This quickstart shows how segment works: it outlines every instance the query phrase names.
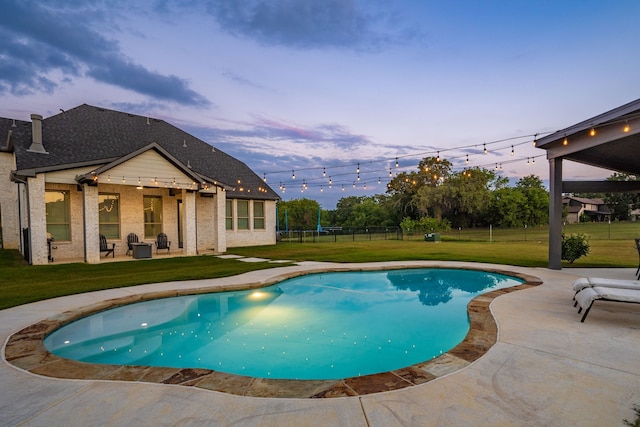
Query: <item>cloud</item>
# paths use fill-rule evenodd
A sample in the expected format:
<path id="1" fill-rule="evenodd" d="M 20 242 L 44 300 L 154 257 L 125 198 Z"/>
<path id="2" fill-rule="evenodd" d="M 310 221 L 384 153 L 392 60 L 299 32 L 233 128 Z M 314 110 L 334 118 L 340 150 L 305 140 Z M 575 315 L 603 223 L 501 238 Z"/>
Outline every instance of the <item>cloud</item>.
<path id="1" fill-rule="evenodd" d="M 299 48 L 322 48 L 331 47 L 361 50 L 378 50 L 387 45 L 421 37 L 419 31 L 399 21 L 398 16 L 386 4 L 381 10 L 375 2 L 361 2 L 353 0 L 253 0 L 240 2 L 236 0 L 219 0 L 208 5 L 208 11 L 225 31 L 237 36 L 246 37 L 267 45 L 281 45 Z"/>
<path id="2" fill-rule="evenodd" d="M 97 30 L 102 27 L 118 28 L 112 23 L 117 20 L 113 10 L 117 10 L 118 2 L 103 2 L 96 5 L 84 2 L 62 3 L 51 2 L 47 4 L 36 2 L 16 0 L 4 0 L 0 20 L 0 93 L 8 92 L 19 95 L 41 92 L 52 93 L 60 83 L 52 76 L 60 72 L 66 77 L 88 76 L 97 81 L 124 88 L 159 100 L 170 101 L 189 106 L 203 107 L 211 104 L 208 100 L 191 89 L 185 80 L 173 75 L 165 75 L 151 71 L 124 56 L 117 41 L 106 38 Z"/>

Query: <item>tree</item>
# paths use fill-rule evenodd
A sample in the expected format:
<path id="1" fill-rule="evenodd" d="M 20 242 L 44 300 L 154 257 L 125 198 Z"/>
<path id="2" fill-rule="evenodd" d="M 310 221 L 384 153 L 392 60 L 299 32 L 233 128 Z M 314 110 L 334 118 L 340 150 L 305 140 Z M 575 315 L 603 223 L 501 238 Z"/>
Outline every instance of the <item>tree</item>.
<path id="1" fill-rule="evenodd" d="M 278 204 L 278 219 L 281 229 L 285 229 L 285 222 L 288 221 L 289 230 L 313 230 L 317 229 L 318 219 L 318 214 L 320 206 L 318 202 L 310 199 L 303 198 L 301 199 L 295 199 L 288 201 L 280 201 Z"/>
<path id="2" fill-rule="evenodd" d="M 521 178 L 517 183 L 515 188 L 522 193 L 526 201 L 522 219 L 525 225 L 533 226 L 548 223 L 549 214 L 549 194 L 543 184 L 541 179 L 535 175 L 529 175 Z"/>
<path id="3" fill-rule="evenodd" d="M 612 217 L 615 219 L 624 220 L 628 220 L 630 215 L 631 210 L 637 208 L 640 204 L 640 194 L 636 193 L 608 193 L 604 195 L 603 200 L 612 211 Z M 614 173 L 609 178 L 608 176 L 607 181 L 639 181 L 639 176 L 623 173 Z"/>

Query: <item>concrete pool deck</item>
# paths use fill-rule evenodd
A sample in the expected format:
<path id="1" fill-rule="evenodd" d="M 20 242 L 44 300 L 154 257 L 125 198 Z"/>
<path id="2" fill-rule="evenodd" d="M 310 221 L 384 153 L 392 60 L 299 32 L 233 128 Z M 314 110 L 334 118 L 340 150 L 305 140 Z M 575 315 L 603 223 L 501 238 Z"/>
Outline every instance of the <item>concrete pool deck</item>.
<path id="1" fill-rule="evenodd" d="M 563 271 L 484 264 L 427 261 L 361 264 L 301 263 L 296 266 L 257 271 L 229 278 L 156 284 L 109 290 L 48 300 L 0 311 L 0 336 L 4 345 L 0 367 L 0 426 L 23 425 L 259 425 L 263 426 L 346 425 L 358 426 L 499 425 L 622 425 L 624 419 L 634 420 L 633 405 L 640 405 L 640 305 L 596 302 L 584 324 L 572 304 L 571 282 L 578 276 L 599 276 L 615 278 L 633 278 L 634 269 L 567 269 Z M 240 396 L 193 387 L 120 381 L 58 379 L 31 374 L 6 362 L 4 348 L 10 336 L 31 325 L 64 312 L 118 298 L 126 298 L 136 294 L 264 282 L 285 272 L 292 272 L 388 266 L 487 268 L 538 277 L 543 281 L 542 285 L 500 296 L 492 301 L 490 307 L 498 325 L 497 343 L 483 356 L 463 368 L 422 384 L 387 392 L 329 399 L 271 398 Z"/>

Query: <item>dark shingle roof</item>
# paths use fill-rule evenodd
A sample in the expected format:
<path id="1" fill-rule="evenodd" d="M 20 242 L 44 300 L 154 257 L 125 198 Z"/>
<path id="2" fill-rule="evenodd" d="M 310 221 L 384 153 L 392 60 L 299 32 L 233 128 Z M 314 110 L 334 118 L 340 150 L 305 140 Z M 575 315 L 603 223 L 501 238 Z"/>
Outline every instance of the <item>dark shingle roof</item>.
<path id="1" fill-rule="evenodd" d="M 197 138 L 162 120 L 92 106 L 85 104 L 44 119 L 42 124 L 43 144 L 49 154 L 34 153 L 27 151 L 31 144 L 31 122 L 16 121 L 17 127 L 11 128 L 13 121 L 9 119 L 0 119 L 0 133 L 5 139 L 9 130 L 13 129 L 13 140 L 18 170 L 45 170 L 55 168 L 61 165 L 98 164 L 111 161 L 154 143 L 160 146 L 185 166 L 189 165 L 193 171 L 207 178 L 234 187 L 239 179 L 246 190 L 242 193 L 236 192 L 228 196 L 261 199 L 279 199 L 278 195 L 269 186 L 244 163 Z M 0 141 L 0 147 L 5 146 L 5 141 Z"/>

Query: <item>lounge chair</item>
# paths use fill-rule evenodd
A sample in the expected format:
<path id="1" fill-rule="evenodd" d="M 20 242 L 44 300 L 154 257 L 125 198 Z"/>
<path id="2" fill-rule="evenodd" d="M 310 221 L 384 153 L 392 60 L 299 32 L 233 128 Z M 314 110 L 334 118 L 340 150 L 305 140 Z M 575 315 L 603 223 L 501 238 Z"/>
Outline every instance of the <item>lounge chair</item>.
<path id="1" fill-rule="evenodd" d="M 609 279 L 605 278 L 589 277 L 591 278 L 580 278 L 574 281 L 572 285 L 574 292 L 574 301 L 575 299 L 574 308 L 578 303 L 575 297 L 578 293 L 587 288 L 598 287 L 624 289 L 633 289 L 640 290 L 640 280 Z"/>
<path id="2" fill-rule="evenodd" d="M 127 255 L 128 255 L 133 252 L 133 249 L 132 244 L 134 243 L 138 243 L 139 241 L 138 237 L 135 233 L 131 233 L 127 236 L 127 240 L 128 248 L 126 254 Z"/>
<path id="3" fill-rule="evenodd" d="M 167 240 L 167 235 L 164 233 L 159 233 L 157 237 L 157 239 L 155 243 L 156 249 L 156 251 L 157 255 L 159 250 L 165 250 L 166 248 L 168 255 L 170 252 L 170 246 L 171 242 Z"/>
<path id="4" fill-rule="evenodd" d="M 580 305 L 579 314 L 584 308 L 585 310 L 580 322 L 584 322 L 596 299 L 597 300 L 632 303 L 640 303 L 640 289 L 630 289 L 594 286 L 582 289 L 575 296 L 576 302 Z"/>
<path id="5" fill-rule="evenodd" d="M 115 243 L 108 243 L 105 236 L 101 234 L 100 235 L 100 252 L 106 252 L 105 257 L 112 253 L 112 258 L 116 257 L 115 256 L 114 249 L 115 251 Z"/>

